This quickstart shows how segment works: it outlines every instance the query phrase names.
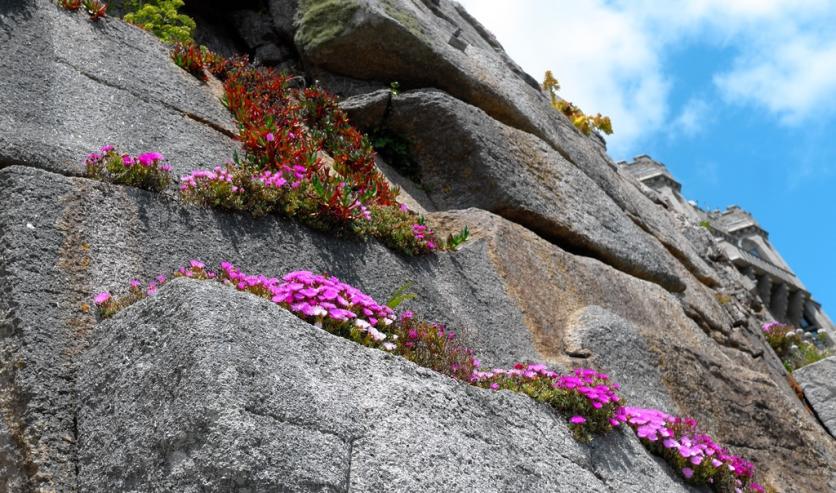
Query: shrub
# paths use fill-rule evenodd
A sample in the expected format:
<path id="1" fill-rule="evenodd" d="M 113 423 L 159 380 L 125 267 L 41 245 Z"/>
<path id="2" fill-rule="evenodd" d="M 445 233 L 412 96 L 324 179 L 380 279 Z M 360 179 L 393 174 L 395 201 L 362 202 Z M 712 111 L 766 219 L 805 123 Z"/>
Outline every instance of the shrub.
<path id="1" fill-rule="evenodd" d="M 82 5 L 92 21 L 97 21 L 101 18 L 106 16 L 107 9 L 108 5 L 98 0 L 82 0 Z"/>
<path id="2" fill-rule="evenodd" d="M 440 323 L 416 320 L 412 312 L 406 310 L 391 330 L 392 340 L 399 342 L 391 347 L 392 352 L 422 366 L 462 381 L 469 382 L 475 370 L 479 368 L 479 360 L 475 358 L 473 350 L 459 343 L 456 333 Z"/>
<path id="3" fill-rule="evenodd" d="M 193 43 L 185 43 L 176 42 L 173 47 L 171 53 L 172 60 L 180 67 L 202 81 L 207 81 L 207 76 L 204 70 L 205 66 L 204 59 L 206 54 L 198 46 Z"/>
<path id="4" fill-rule="evenodd" d="M 567 116 L 574 126 L 587 136 L 594 130 L 602 132 L 608 135 L 613 133 L 612 124 L 610 118 L 599 113 L 592 116 L 586 115 L 580 108 L 569 102 L 558 97 L 557 92 L 560 88 L 559 82 L 555 79 L 551 71 L 546 71 L 543 84 L 543 89 L 547 91 L 549 95 L 551 104 L 555 109 Z"/>
<path id="5" fill-rule="evenodd" d="M 495 390 L 505 389 L 524 393 L 537 401 L 546 403 L 565 415 L 569 416 L 570 427 L 578 440 L 589 442 L 594 434 L 603 434 L 625 421 L 623 399 L 618 395 L 619 385 L 609 381 L 609 376 L 590 369 L 576 369 L 572 375 L 561 375 L 541 364 L 527 364 L 518 363 L 511 369 L 495 369 L 483 372 L 477 371 L 473 373 L 472 381 L 477 385 Z"/>
<path id="6" fill-rule="evenodd" d="M 374 152 L 366 137 L 352 127 L 334 97 L 317 87 L 299 88 L 292 86 L 290 78 L 271 69 L 251 66 L 240 59 L 223 62 L 213 54 L 214 73 L 224 79 L 225 103 L 240 125 L 240 138 L 245 154 L 226 166 L 208 170 L 198 170 L 181 178 L 181 192 L 185 200 L 199 204 L 249 212 L 257 216 L 276 213 L 291 217 L 315 228 L 377 239 L 391 248 L 412 255 L 456 248 L 468 238 L 467 231 L 452 235 L 445 241 L 437 239 L 424 219 L 396 201 L 397 189 L 393 189 L 376 167 Z M 180 46 L 172 53 L 179 65 L 194 62 L 194 70 L 202 75 L 206 54 Z"/>
<path id="7" fill-rule="evenodd" d="M 700 431 L 695 419 L 671 416 L 659 410 L 627 407 L 625 411 L 628 425 L 634 430 L 644 446 L 653 453 L 664 458 L 688 483 L 696 485 L 708 485 L 714 491 L 721 493 L 750 492 L 763 493 L 765 488 L 753 480 L 755 469 L 752 463 L 720 446 L 708 435 Z"/>
<path id="8" fill-rule="evenodd" d="M 133 10 L 124 16 L 124 20 L 150 32 L 166 43 L 171 44 L 178 43 L 191 44 L 194 31 L 196 27 L 195 21 L 187 15 L 179 13 L 179 9 L 184 5 L 183 0 L 152 0 L 145 2 L 136 2 Z"/>
<path id="9" fill-rule="evenodd" d="M 164 156 L 157 152 L 149 152 L 134 156 L 117 153 L 112 145 L 102 146 L 99 152 L 95 152 L 88 155 L 85 163 L 88 177 L 104 181 L 136 187 L 152 191 L 160 191 L 166 188 L 171 180 L 170 172 L 172 167 L 164 161 Z"/>
<path id="10" fill-rule="evenodd" d="M 59 0 L 58 5 L 66 10 L 73 11 L 77 11 L 81 6 L 83 0 Z"/>
<path id="11" fill-rule="evenodd" d="M 790 372 L 821 360 L 829 356 L 831 351 L 818 348 L 813 341 L 803 340 L 808 334 L 801 329 L 795 329 L 790 326 L 773 321 L 763 324 L 762 330 L 767 341 L 784 364 L 785 368 Z"/>

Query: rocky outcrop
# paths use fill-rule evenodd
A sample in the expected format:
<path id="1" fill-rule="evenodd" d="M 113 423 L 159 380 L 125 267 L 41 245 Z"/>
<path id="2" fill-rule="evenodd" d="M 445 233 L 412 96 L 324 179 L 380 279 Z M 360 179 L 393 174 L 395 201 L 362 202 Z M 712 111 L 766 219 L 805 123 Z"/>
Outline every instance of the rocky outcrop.
<path id="1" fill-rule="evenodd" d="M 584 174 L 537 137 L 498 122 L 478 108 L 462 102 L 439 90 L 418 90 L 405 93 L 390 100 L 390 91 L 382 91 L 346 100 L 343 105 L 355 123 L 371 131 L 381 124 L 389 131 L 406 137 L 410 143 L 410 156 L 418 164 L 424 188 L 435 209 L 446 210 L 473 207 L 490 211 L 523 225 L 547 239 L 579 253 L 596 257 L 632 275 L 655 282 L 672 291 L 683 291 L 686 285 L 675 272 L 675 261 L 657 240 L 646 234 L 624 215 L 620 208 Z"/>
<path id="2" fill-rule="evenodd" d="M 18 0 L 0 5 L 0 103 L 10 110 L 0 116 L 0 388 L 0 491 L 151 490 L 307 489 L 325 491 L 395 489 L 678 491 L 683 488 L 628 435 L 613 433 L 584 446 L 571 441 L 564 422 L 548 409 L 518 395 L 482 391 L 318 331 L 271 304 L 220 286 L 178 281 L 107 322 L 98 325 L 89 302 L 97 290 L 122 290 L 130 278 L 149 279 L 198 256 L 209 264 L 229 259 L 246 271 L 277 275 L 299 269 L 331 273 L 383 301 L 408 280 L 419 297 L 404 306 L 460 330 L 488 367 L 529 360 L 561 367 L 596 366 L 623 383 L 630 402 L 697 417 L 719 441 L 752 458 L 769 481 L 786 491 L 836 490 L 836 445 L 794 397 L 779 362 L 766 347 L 743 282 L 731 266 L 718 261 L 704 235 L 684 228 L 647 190 L 612 165 L 599 141 L 582 135 L 542 97 L 535 81 L 520 71 L 491 36 L 457 4 L 443 0 L 301 0 L 297 2 L 270 2 L 271 21 L 238 12 L 238 35 L 250 51 L 294 39 L 308 73 L 362 94 L 397 80 L 407 91 L 396 97 L 380 92 L 345 102 L 355 122 L 369 128 L 385 128 L 407 136 L 428 185 L 424 191 L 390 168 L 386 176 L 408 189 L 440 229 L 470 228 L 474 237 L 458 252 L 406 259 L 376 243 L 340 238 L 276 217 L 259 218 L 182 205 L 172 194 L 159 195 L 79 178 L 84 154 L 105 143 L 131 153 L 157 149 L 169 157 L 177 173 L 228 159 L 237 147 L 232 120 L 209 89 L 171 63 L 166 48 L 148 34 L 110 18 L 93 24 L 44 0 Z M 733 303 L 720 304 L 716 292 L 733 293 Z"/>
<path id="3" fill-rule="evenodd" d="M 740 351 L 733 360 L 686 315 L 678 299 L 660 287 L 615 270 L 594 259 L 572 255 L 519 226 L 482 211 L 431 214 L 434 221 L 473 225 L 475 239 L 455 255 L 406 259 L 374 243 L 340 240 L 276 218 L 254 219 L 190 207 L 147 192 L 13 166 L 0 172 L 0 184 L 6 192 L 0 201 L 0 245 L 4 254 L 2 282 L 12 325 L 2 340 L 4 374 L 10 376 L 11 388 L 1 405 L 18 426 L 17 443 L 37 469 L 32 483 L 46 488 L 75 481 L 76 427 L 78 356 L 87 349 L 95 322 L 89 312 L 90 294 L 102 289 L 119 290 L 129 278 L 149 279 L 198 255 L 210 264 L 230 258 L 247 271 L 279 274 L 296 269 L 330 272 L 383 300 L 406 280 L 414 281 L 422 315 L 461 329 L 479 352 L 486 365 L 507 365 L 518 360 L 537 360 L 565 366 L 588 363 L 571 345 L 578 339 L 594 356 L 594 363 L 637 386 L 634 392 L 648 396 L 647 402 L 671 402 L 683 413 L 700 417 L 720 437 L 745 448 L 780 484 L 792 471 L 823 484 L 833 453 L 831 444 L 815 446 L 817 426 L 785 389 L 781 390 L 763 366 Z M 594 336 L 581 336 L 593 322 L 577 310 L 596 304 L 623 320 L 609 327 L 619 331 L 625 345 L 658 359 L 659 377 L 610 355 L 606 345 L 596 349 Z M 24 416 L 13 413 L 22 406 L 28 410 Z M 804 486 L 796 477 L 791 484 Z"/>
<path id="4" fill-rule="evenodd" d="M 79 380 L 79 488 L 84 491 L 131 490 L 219 491 L 241 490 L 374 491 L 392 490 L 463 491 L 587 491 L 674 492 L 686 490 L 629 435 L 617 432 L 591 449 L 574 442 L 565 423 L 548 408 L 518 394 L 475 389 L 376 350 L 364 348 L 321 331 L 267 301 L 215 284 L 180 279 L 163 289 L 159 296 L 136 305 L 101 326 L 81 366 Z"/>
<path id="5" fill-rule="evenodd" d="M 87 22 L 85 13 L 60 10 L 48 0 L 11 0 L 0 5 L 0 70 L 4 75 L 0 80 L 0 104 L 5 109 L 0 116 L 0 167 L 16 164 L 47 166 L 58 172 L 82 174 L 85 155 L 105 144 L 112 144 L 124 152 L 135 153 L 162 150 L 178 174 L 206 164 L 213 166 L 230 159 L 237 146 L 233 139 L 236 129 L 229 114 L 210 91 L 192 76 L 172 63 L 167 48 L 149 33 L 116 19 L 105 18 L 96 23 Z"/>
<path id="6" fill-rule="evenodd" d="M 836 356 L 832 356 L 795 371 L 793 375 L 803 390 L 806 398 L 818 418 L 831 434 L 836 438 Z"/>
<path id="7" fill-rule="evenodd" d="M 629 177 L 621 176 L 597 140 L 582 136 L 563 115 L 553 109 L 535 81 L 510 60 L 495 39 L 457 3 L 444 0 L 412 2 L 384 0 L 309 0 L 300 2 L 297 17 L 296 45 L 308 64 L 342 75 L 365 80 L 398 81 L 403 88 L 435 87 L 479 108 L 501 122 L 537 136 L 550 145 L 594 181 L 641 227 L 654 235 L 700 279 L 710 285 L 717 285 L 715 276 L 678 232 L 673 222 L 632 183 Z M 358 58 L 368 62 L 355 63 Z"/>

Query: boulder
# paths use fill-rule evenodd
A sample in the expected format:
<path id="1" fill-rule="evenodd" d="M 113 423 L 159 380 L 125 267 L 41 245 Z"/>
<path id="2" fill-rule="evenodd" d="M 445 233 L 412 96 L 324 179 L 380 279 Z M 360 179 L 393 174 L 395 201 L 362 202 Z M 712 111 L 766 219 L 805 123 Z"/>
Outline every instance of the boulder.
<path id="1" fill-rule="evenodd" d="M 380 351 L 360 346 L 317 329 L 270 302 L 215 283 L 182 279 L 162 288 L 158 296 L 141 302 L 100 326 L 82 362 L 78 380 L 79 488 L 84 491 L 126 490 L 135 491 L 351 491 L 563 491 L 672 492 L 687 491 L 628 434 L 616 432 L 589 448 L 574 441 L 563 417 L 522 395 L 473 388 Z"/>
<path id="2" fill-rule="evenodd" d="M 201 82 L 174 64 L 167 48 L 151 34 L 109 16 L 93 24 L 83 12 L 68 12 L 45 0 L 11 0 L 0 5 L 0 70 L 4 75 L 0 80 L 0 104 L 5 109 L 0 116 L 0 167 L 16 164 L 40 164 L 63 173 L 82 174 L 85 156 L 107 143 L 124 152 L 163 151 L 178 174 L 199 166 L 219 164 L 231 158 L 238 145 L 233 139 L 237 131 L 228 112 Z"/>
<path id="3" fill-rule="evenodd" d="M 477 107 L 464 103 L 439 90 L 415 90 L 390 98 L 390 91 L 381 91 L 345 100 L 342 105 L 356 125 L 373 131 L 381 121 L 385 129 L 407 140 L 410 145 L 410 158 L 418 164 L 422 187 L 427 191 L 433 208 L 444 210 L 473 207 L 488 210 L 520 224 L 568 250 L 600 259 L 620 270 L 657 283 L 672 291 L 684 291 L 685 283 L 675 270 L 677 262 L 656 239 L 642 231 L 594 182 L 536 136 L 498 122 Z"/>
<path id="4" fill-rule="evenodd" d="M 702 281 L 713 286 L 718 282 L 711 269 L 688 244 L 664 212 L 639 191 L 629 177 L 621 176 L 596 138 L 582 135 L 563 115 L 552 108 L 536 81 L 522 71 L 507 55 L 493 36 L 457 3 L 446 0 L 416 2 L 400 0 L 304 0 L 299 2 L 295 38 L 297 48 L 309 65 L 355 79 L 399 82 L 403 89 L 427 87 L 439 88 L 457 98 L 480 108 L 499 121 L 539 137 L 592 179 L 641 227 L 654 235 Z"/>
<path id="5" fill-rule="evenodd" d="M 834 437 L 836 437 L 836 356 L 831 356 L 820 361 L 794 371 L 793 375 L 803 390 L 805 397 L 821 422 Z"/>

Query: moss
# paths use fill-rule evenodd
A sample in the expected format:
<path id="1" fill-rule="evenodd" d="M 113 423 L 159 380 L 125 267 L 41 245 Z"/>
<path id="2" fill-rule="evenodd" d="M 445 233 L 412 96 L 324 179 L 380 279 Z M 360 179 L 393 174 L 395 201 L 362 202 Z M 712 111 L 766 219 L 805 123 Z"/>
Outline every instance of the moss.
<path id="1" fill-rule="evenodd" d="M 299 7 L 298 27 L 296 34 L 296 42 L 306 50 L 315 48 L 327 42 L 342 33 L 345 29 L 360 5 L 357 0 L 301 0 Z"/>
<path id="2" fill-rule="evenodd" d="M 382 0 L 381 2 L 386 14 L 403 26 L 411 33 L 418 38 L 423 38 L 423 32 L 420 24 L 416 18 L 408 12 L 406 12 L 403 8 L 399 7 L 397 2 L 393 0 Z"/>

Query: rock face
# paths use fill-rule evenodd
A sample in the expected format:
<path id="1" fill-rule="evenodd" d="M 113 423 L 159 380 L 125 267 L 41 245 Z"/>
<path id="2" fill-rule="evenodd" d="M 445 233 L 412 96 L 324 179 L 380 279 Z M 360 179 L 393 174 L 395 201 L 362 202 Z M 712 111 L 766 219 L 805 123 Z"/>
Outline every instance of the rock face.
<path id="1" fill-rule="evenodd" d="M 801 386 L 808 401 L 819 419 L 833 436 L 836 437 L 836 356 L 832 356 L 813 364 L 795 371 L 793 375 Z"/>
<path id="2" fill-rule="evenodd" d="M 547 408 L 519 395 L 472 388 L 376 350 L 362 348 L 312 327 L 274 304 L 214 283 L 179 280 L 164 288 L 159 296 L 131 308 L 101 326 L 81 366 L 79 377 L 79 488 L 84 491 L 131 490 L 204 491 L 386 491 L 633 491 L 677 492 L 686 491 L 627 434 L 616 434 L 591 450 L 574 442 L 564 422 Z M 594 461 L 595 455 L 618 457 L 618 461 Z"/>
<path id="3" fill-rule="evenodd" d="M 116 19 L 106 18 L 96 23 L 87 22 L 85 14 L 63 11 L 47 0 L 10 0 L 0 4 L 0 70 L 4 75 L 0 80 L 0 104 L 5 109 L 0 116 L 0 167 L 15 164 L 48 166 L 54 171 L 82 174 L 85 155 L 106 144 L 115 145 L 120 151 L 134 153 L 162 150 L 178 174 L 200 166 L 219 164 L 229 159 L 238 146 L 232 139 L 236 129 L 229 114 L 205 86 L 171 62 L 167 48 L 152 35 Z"/>
<path id="4" fill-rule="evenodd" d="M 166 48 L 148 34 L 112 18 L 93 24 L 44 0 L 17 0 L 0 4 L 0 104 L 0 235 L 0 491 L 185 491 L 272 490 L 683 491 L 683 487 L 628 434 L 613 433 L 584 447 L 571 440 L 563 420 L 523 396 L 481 391 L 318 331 L 271 304 L 211 283 L 175 282 L 109 321 L 98 325 L 89 304 L 97 290 L 123 290 L 129 278 L 148 279 L 198 257 L 210 264 L 229 259 L 246 271 L 276 275 L 300 269 L 331 273 L 383 301 L 408 280 L 419 297 L 404 306 L 461 330 L 487 367 L 537 360 L 557 367 L 596 366 L 623 383 L 630 402 L 697 417 L 719 441 L 752 458 L 767 479 L 783 491 L 836 491 L 836 444 L 795 397 L 758 327 L 761 317 L 747 300 L 741 276 L 696 232 L 683 228 L 650 191 L 614 168 L 599 140 L 583 136 L 549 105 L 534 81 L 509 59 L 494 38 L 456 3 L 443 0 L 306 0 L 270 3 L 262 17 L 237 13 L 238 39 L 225 39 L 223 28 L 209 32 L 221 46 L 275 47 L 294 39 L 308 76 L 362 95 L 344 103 L 356 125 L 396 132 L 409 140 L 427 188 L 387 170 L 441 230 L 469 226 L 474 236 L 459 252 L 407 259 L 375 243 L 335 237 L 274 216 L 261 219 L 183 205 L 172 193 L 159 195 L 78 177 L 85 154 L 106 143 L 130 153 L 157 150 L 169 157 L 177 173 L 228 159 L 237 147 L 231 118 L 209 89 L 171 63 Z M 395 79 L 408 91 L 396 97 L 374 91 Z M 733 303 L 718 304 L 716 293 L 736 293 Z"/>
<path id="5" fill-rule="evenodd" d="M 354 122 L 370 130 L 383 123 L 389 131 L 409 137 L 411 157 L 417 162 L 433 208 L 444 210 L 474 207 L 491 211 L 525 226 L 543 237 L 577 251 L 600 258 L 624 271 L 659 284 L 672 291 L 684 291 L 685 285 L 675 272 L 675 261 L 659 242 L 647 234 L 626 217 L 618 206 L 585 175 L 539 138 L 496 121 L 478 108 L 462 102 L 438 90 L 408 91 L 390 100 L 390 91 L 381 91 L 347 100 L 343 105 Z"/>

